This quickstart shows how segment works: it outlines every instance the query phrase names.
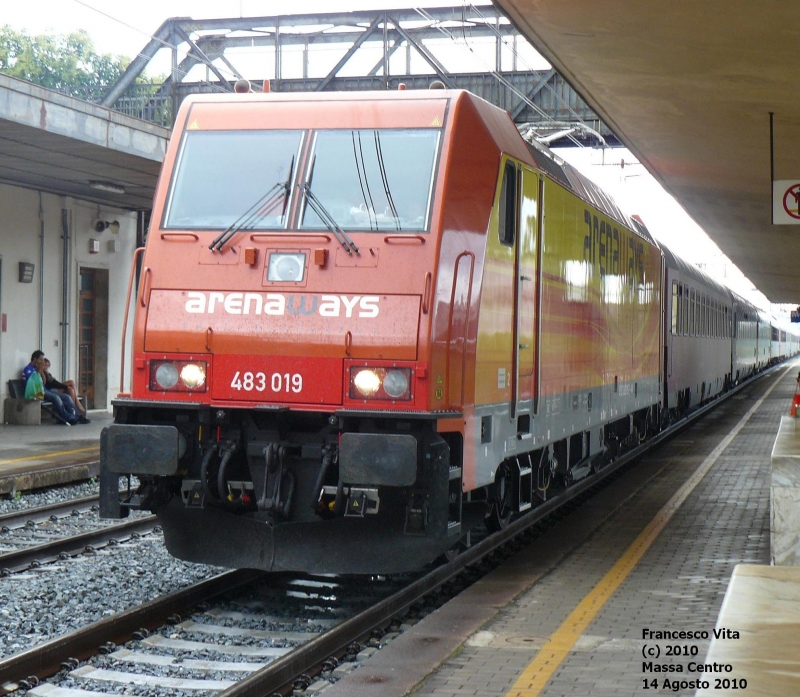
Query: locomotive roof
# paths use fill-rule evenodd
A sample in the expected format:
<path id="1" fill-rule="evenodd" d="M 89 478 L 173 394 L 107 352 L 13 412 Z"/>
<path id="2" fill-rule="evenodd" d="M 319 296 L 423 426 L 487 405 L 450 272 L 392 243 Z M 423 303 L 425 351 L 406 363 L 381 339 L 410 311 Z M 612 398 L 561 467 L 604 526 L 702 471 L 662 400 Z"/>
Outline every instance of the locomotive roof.
<path id="1" fill-rule="evenodd" d="M 703 285 L 729 297 L 734 295 L 730 289 L 714 280 L 702 271 L 696 266 L 686 261 L 679 257 L 661 242 L 660 246 L 664 254 L 666 267 L 677 271 L 693 280 L 697 283 Z"/>
<path id="2" fill-rule="evenodd" d="M 646 227 L 642 222 L 624 213 L 609 194 L 569 164 L 560 159 L 548 148 L 541 143 L 525 141 L 538 167 L 555 179 L 563 186 L 585 201 L 591 204 L 611 218 L 631 229 L 652 244 L 656 244 Z"/>

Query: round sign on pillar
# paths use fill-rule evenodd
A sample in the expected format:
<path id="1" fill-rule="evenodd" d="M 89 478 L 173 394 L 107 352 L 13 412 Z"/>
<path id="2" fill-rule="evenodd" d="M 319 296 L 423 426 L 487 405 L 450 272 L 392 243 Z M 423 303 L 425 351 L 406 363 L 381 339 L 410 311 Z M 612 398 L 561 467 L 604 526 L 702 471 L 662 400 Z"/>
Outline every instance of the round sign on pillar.
<path id="1" fill-rule="evenodd" d="M 800 224 L 800 181 L 796 180 L 777 180 L 773 182 L 773 224 Z"/>
<path id="2" fill-rule="evenodd" d="M 794 184 L 784 193 L 783 200 L 783 205 L 784 211 L 794 219 L 800 219 L 800 184 Z"/>

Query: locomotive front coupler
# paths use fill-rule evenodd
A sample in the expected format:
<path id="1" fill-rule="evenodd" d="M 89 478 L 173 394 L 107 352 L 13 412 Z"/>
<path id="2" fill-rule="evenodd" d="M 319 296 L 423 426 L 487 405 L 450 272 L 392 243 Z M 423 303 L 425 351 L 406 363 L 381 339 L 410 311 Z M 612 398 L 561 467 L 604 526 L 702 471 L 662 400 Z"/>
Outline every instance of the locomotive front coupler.
<path id="1" fill-rule="evenodd" d="M 264 448 L 265 467 L 266 469 L 263 487 L 258 498 L 257 506 L 259 511 L 266 511 L 270 524 L 275 524 L 281 519 L 289 519 L 295 487 L 295 475 L 286 465 L 291 447 L 285 444 L 274 442 Z"/>

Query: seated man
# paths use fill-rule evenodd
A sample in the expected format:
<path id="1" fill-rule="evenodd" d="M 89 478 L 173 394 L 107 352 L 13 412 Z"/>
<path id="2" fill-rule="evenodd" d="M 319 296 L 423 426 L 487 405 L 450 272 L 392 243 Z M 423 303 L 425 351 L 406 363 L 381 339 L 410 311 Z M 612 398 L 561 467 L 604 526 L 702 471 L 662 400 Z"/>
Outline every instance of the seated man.
<path id="1" fill-rule="evenodd" d="M 44 352 L 40 350 L 35 350 L 32 354 L 30 363 L 23 369 L 22 374 L 23 378 L 27 384 L 28 379 L 33 372 L 37 372 L 36 364 L 38 359 L 44 356 Z"/>
<path id="2" fill-rule="evenodd" d="M 79 419 L 79 415 L 71 399 L 68 395 L 44 388 L 43 391 L 43 401 L 52 404 L 55 413 L 60 422 L 69 425 L 80 423 Z M 43 386 L 44 382 L 44 354 L 40 351 L 35 351 L 32 357 L 32 363 L 23 370 L 23 375 L 26 381 L 26 396 L 32 391 L 28 389 L 28 384 L 31 380 L 31 376 L 36 372 L 40 377 Z M 33 398 L 40 398 L 38 390 Z M 83 423 L 88 423 L 88 420 L 84 420 Z M 33 366 L 33 370 L 29 369 Z"/>
<path id="3" fill-rule="evenodd" d="M 85 418 L 86 413 L 85 409 L 78 398 L 75 389 L 75 383 L 69 380 L 62 383 L 55 379 L 49 371 L 51 365 L 49 360 L 44 356 L 44 388 L 47 390 L 54 390 L 60 393 L 67 393 L 80 413 L 79 420 L 80 423 L 89 423 L 89 420 Z"/>

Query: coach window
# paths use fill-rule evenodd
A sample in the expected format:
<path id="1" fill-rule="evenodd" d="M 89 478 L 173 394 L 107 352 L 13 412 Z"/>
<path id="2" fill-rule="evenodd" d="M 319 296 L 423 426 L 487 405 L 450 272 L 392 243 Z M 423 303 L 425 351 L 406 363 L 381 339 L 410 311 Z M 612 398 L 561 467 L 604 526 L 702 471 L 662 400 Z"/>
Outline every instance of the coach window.
<path id="1" fill-rule="evenodd" d="M 689 294 L 688 289 L 684 284 L 682 287 L 682 304 L 683 308 L 682 317 L 682 332 L 684 336 L 689 335 Z"/>
<path id="2" fill-rule="evenodd" d="M 698 294 L 699 303 L 700 309 L 700 326 L 698 334 L 701 336 L 705 336 L 706 332 L 706 299 L 704 294 Z"/>
<path id="3" fill-rule="evenodd" d="M 689 328 L 689 335 L 693 337 L 696 333 L 696 295 L 694 289 L 690 289 L 690 296 L 689 309 L 690 313 Z"/>
<path id="4" fill-rule="evenodd" d="M 715 300 L 711 300 L 710 318 L 711 322 L 711 326 L 710 335 L 715 338 L 717 334 L 717 304 Z"/>
<path id="5" fill-rule="evenodd" d="M 716 337 L 716 318 L 717 320 L 716 311 L 716 301 L 710 298 L 709 305 L 710 331 L 709 333 L 711 337 Z"/>
<path id="6" fill-rule="evenodd" d="M 678 320 L 678 310 L 679 306 L 678 289 L 678 284 L 673 281 L 672 288 L 672 333 L 673 335 L 677 334 L 679 325 Z"/>
<path id="7" fill-rule="evenodd" d="M 708 307 L 708 297 L 704 294 L 702 297 L 702 312 L 703 330 L 702 332 L 703 336 L 709 336 Z"/>
<path id="8" fill-rule="evenodd" d="M 503 180 L 501 190 L 499 206 L 499 239 L 502 244 L 509 246 L 513 246 L 516 234 L 516 201 L 517 187 L 516 182 L 517 174 L 516 165 L 512 162 L 507 162 L 504 169 Z"/>
<path id="9" fill-rule="evenodd" d="M 700 299 L 700 293 L 696 292 L 694 296 L 695 314 L 695 336 L 699 336 L 701 332 L 701 327 L 700 320 L 701 322 Z"/>

